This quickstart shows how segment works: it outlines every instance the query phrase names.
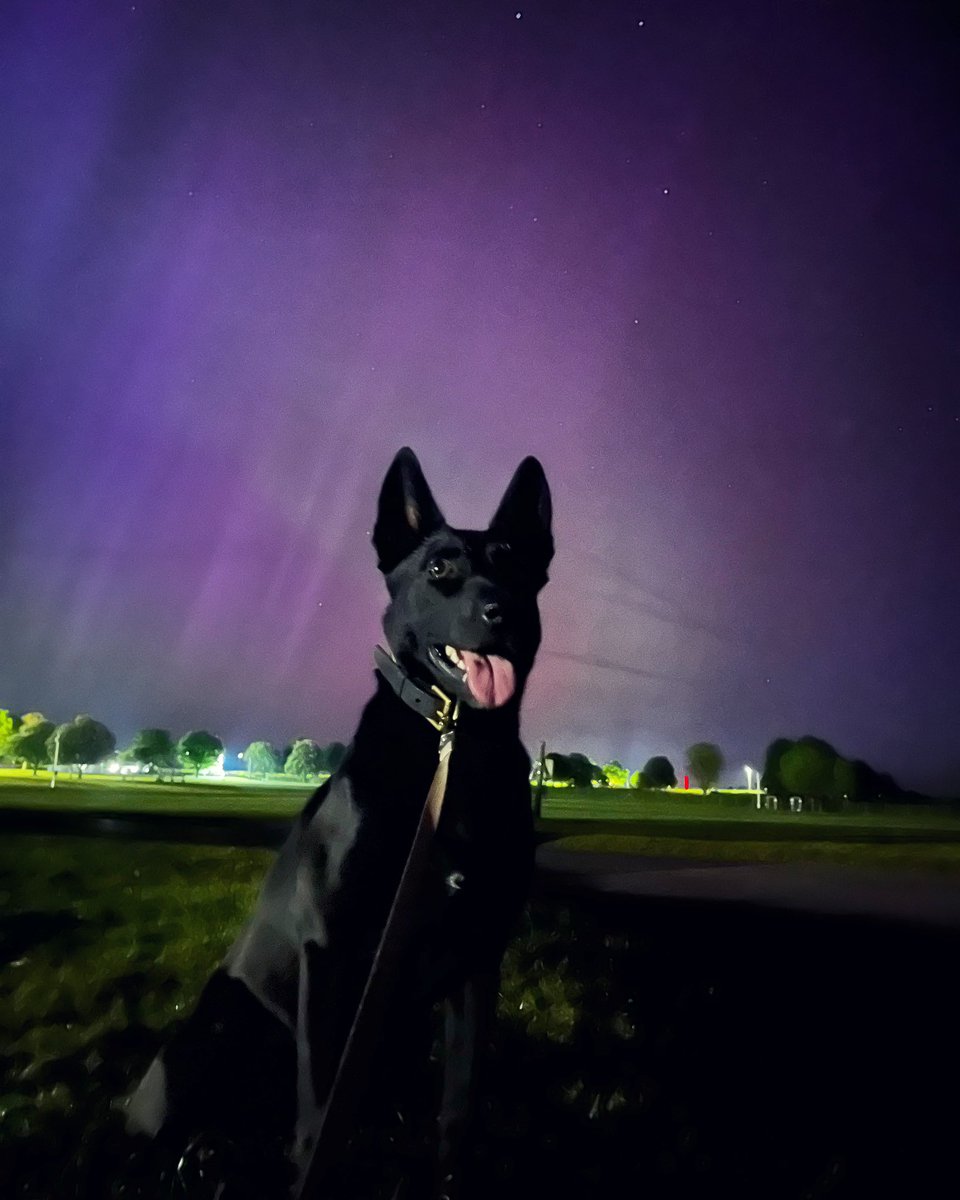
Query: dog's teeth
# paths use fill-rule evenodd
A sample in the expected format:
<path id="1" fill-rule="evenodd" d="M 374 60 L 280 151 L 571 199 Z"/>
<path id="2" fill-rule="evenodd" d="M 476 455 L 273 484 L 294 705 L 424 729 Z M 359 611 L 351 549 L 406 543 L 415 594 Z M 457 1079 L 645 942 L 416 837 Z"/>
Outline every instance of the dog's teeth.
<path id="1" fill-rule="evenodd" d="M 449 660 L 460 669 L 464 669 L 464 664 L 462 658 L 454 647 L 450 645 L 445 645 L 444 650 Z"/>

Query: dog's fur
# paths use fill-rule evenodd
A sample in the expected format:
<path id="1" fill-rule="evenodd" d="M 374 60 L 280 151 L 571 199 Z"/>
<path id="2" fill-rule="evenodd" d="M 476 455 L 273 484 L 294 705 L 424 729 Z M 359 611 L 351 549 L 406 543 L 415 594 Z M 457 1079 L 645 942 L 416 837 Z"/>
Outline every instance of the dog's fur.
<path id="1" fill-rule="evenodd" d="M 413 453 L 404 447 L 391 464 L 382 487 L 373 541 L 391 598 L 382 622 L 389 646 L 404 673 L 422 686 L 437 685 L 461 704 L 446 800 L 418 903 L 415 931 L 391 1005 L 391 1038 L 408 1039 L 418 1018 L 439 998 L 445 1000 L 445 1060 L 437 1139 L 435 1196 L 455 1194 L 464 1132 L 469 1124 L 477 1054 L 495 1003 L 500 959 L 527 892 L 533 849 L 528 757 L 519 739 L 520 700 L 541 638 L 537 601 L 553 552 L 550 492 L 538 461 L 523 460 L 486 532 L 454 530 L 445 523 Z M 191 1137 L 199 1130 L 217 1129 L 242 1140 L 256 1138 L 267 1123 L 288 1123 L 301 1169 L 307 1157 L 437 762 L 439 733 L 402 702 L 379 673 L 376 693 L 367 704 L 342 767 L 310 798 L 266 879 L 256 910 L 206 987 L 194 1012 L 150 1066 L 128 1106 L 128 1128 L 151 1135 Z M 463 674 L 442 657 L 444 645 L 476 653 L 474 675 Z"/>

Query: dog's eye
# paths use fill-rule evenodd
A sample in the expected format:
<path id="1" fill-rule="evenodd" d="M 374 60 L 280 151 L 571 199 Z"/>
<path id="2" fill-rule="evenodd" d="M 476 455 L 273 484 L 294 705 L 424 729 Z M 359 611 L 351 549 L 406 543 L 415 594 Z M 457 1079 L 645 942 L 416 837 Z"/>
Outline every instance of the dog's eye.
<path id="1" fill-rule="evenodd" d="M 434 579 L 439 579 L 446 578 L 453 574 L 454 570 L 454 565 L 452 560 L 441 556 L 437 556 L 431 560 L 427 568 L 429 576 Z"/>
<path id="2" fill-rule="evenodd" d="M 502 562 L 508 559 L 512 553 L 512 548 L 509 543 L 503 542 L 495 542 L 487 546 L 487 555 L 491 562 Z"/>

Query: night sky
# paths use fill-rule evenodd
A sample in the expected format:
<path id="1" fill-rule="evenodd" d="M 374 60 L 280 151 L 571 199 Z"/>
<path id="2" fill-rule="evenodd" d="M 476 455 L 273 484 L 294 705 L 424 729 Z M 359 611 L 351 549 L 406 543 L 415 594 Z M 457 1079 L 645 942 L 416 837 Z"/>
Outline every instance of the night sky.
<path id="1" fill-rule="evenodd" d="M 736 784 L 774 736 L 818 735 L 913 787 L 943 795 L 960 792 L 960 415 L 958 38 L 933 6 L 835 0 L 407 3 L 6 0 L 0 20 L 0 404 L 0 705 L 64 720 L 87 711 L 127 739 L 137 727 L 210 728 L 237 751 L 253 738 L 348 738 L 372 685 L 372 655 L 385 595 L 369 540 L 380 479 L 397 448 L 412 445 L 451 524 L 484 527 L 520 458 L 537 454 L 553 486 L 557 556 L 543 600 L 544 646 L 525 701 L 524 738 L 632 766 L 703 739 L 719 743 Z"/>

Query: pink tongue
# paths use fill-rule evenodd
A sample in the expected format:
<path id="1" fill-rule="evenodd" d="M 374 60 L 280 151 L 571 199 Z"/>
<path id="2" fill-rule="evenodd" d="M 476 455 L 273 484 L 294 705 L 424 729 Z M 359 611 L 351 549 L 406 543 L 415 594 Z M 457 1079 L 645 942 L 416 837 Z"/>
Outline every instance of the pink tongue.
<path id="1" fill-rule="evenodd" d="M 511 698 L 515 689 L 515 678 L 513 666 L 507 659 L 494 655 L 484 656 L 468 650 L 460 650 L 467 674 L 467 683 L 473 697 L 484 707 L 492 708 L 501 706 Z"/>

